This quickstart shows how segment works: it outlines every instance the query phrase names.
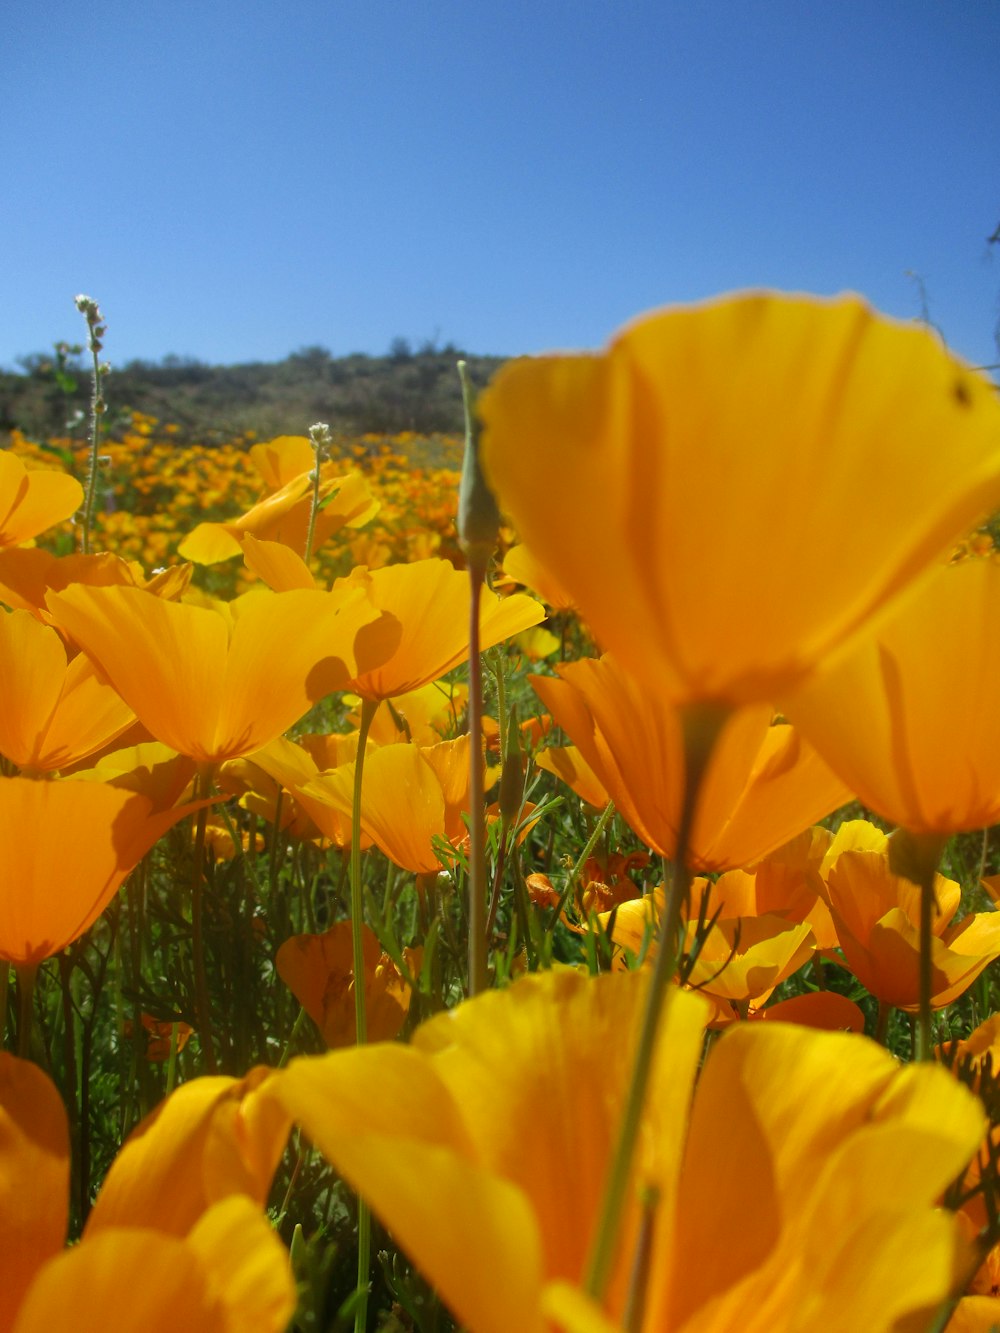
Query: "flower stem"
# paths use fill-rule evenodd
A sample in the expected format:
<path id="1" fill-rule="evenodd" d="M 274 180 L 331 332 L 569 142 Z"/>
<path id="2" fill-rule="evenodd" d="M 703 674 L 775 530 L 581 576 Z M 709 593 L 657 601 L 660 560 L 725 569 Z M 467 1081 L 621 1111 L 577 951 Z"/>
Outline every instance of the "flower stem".
<path id="1" fill-rule="evenodd" d="M 217 1074 L 217 1068 L 205 958 L 203 922 L 203 907 L 204 881 L 203 868 L 208 806 L 204 803 L 196 814 L 195 840 L 193 858 L 191 901 L 192 911 L 192 941 L 195 990 L 199 1037 L 207 1074 Z M 201 765 L 198 770 L 195 783 L 195 799 L 204 801 L 211 787 L 213 773 L 211 765 Z"/>
<path id="2" fill-rule="evenodd" d="M 363 892 L 361 870 L 361 806 L 364 760 L 368 736 L 379 702 L 365 698 L 362 703 L 353 791 L 350 867 L 350 890 L 356 1034 L 357 1046 L 363 1046 L 367 1041 L 364 953 L 363 948 Z M 370 1277 L 371 1218 L 367 1204 L 358 1197 L 358 1275 L 357 1280 L 358 1302 L 355 1312 L 355 1333 L 364 1333 L 367 1321 L 367 1306 Z"/>
<path id="3" fill-rule="evenodd" d="M 888 1026 L 894 1006 L 883 1000 L 879 1000 L 877 1013 L 876 1028 L 874 1036 L 875 1041 L 884 1047 L 887 1043 Z"/>
<path id="4" fill-rule="evenodd" d="M 6 960 L 0 960 L 0 1051 L 4 1048 L 5 1044 L 9 991 L 10 965 Z"/>
<path id="5" fill-rule="evenodd" d="M 932 960 L 933 917 L 937 907 L 934 883 L 938 865 L 947 839 L 936 833 L 916 833 L 900 828 L 890 838 L 890 865 L 893 873 L 904 876 L 920 887 L 918 1005 L 915 1056 L 919 1062 L 933 1059 L 931 1011 L 933 970 Z"/>
<path id="6" fill-rule="evenodd" d="M 674 872 L 667 897 L 666 910 L 661 921 L 658 948 L 648 990 L 628 1092 L 605 1190 L 595 1238 L 584 1282 L 586 1294 L 599 1303 L 603 1300 L 616 1257 L 624 1206 L 665 997 L 679 962 L 681 914 L 690 889 L 691 874 L 688 864 L 691 833 L 700 789 L 713 749 L 728 715 L 718 707 L 692 707 L 682 713 L 684 744 L 684 782 L 674 859 Z"/>
<path id="7" fill-rule="evenodd" d="M 92 359 L 93 387 L 91 405 L 91 442 L 82 521 L 82 552 L 87 555 L 90 551 L 90 533 L 96 496 L 97 480 L 100 463 L 99 451 L 103 419 L 106 407 L 102 389 L 102 379 L 108 367 L 102 365 L 99 359 L 106 327 L 97 303 L 85 295 L 76 297 L 77 308 L 86 320 L 88 329 L 88 346 Z"/>
<path id="8" fill-rule="evenodd" d="M 15 964 L 18 984 L 19 1017 L 17 1051 L 18 1057 L 25 1060 L 30 1059 L 31 1036 L 33 1019 L 33 1001 L 38 964 Z"/>
<path id="9" fill-rule="evenodd" d="M 485 579 L 485 561 L 470 559 L 468 565 L 470 584 L 469 658 L 469 684 L 470 844 L 468 886 L 468 976 L 467 989 L 469 999 L 487 988 L 486 894 L 487 888 L 484 780 L 482 754 L 483 679 L 480 646 L 480 614 L 481 594 Z"/>
<path id="10" fill-rule="evenodd" d="M 331 441 L 330 427 L 325 423 L 318 423 L 310 427 L 309 433 L 315 456 L 311 477 L 312 487 L 310 511 L 304 551 L 304 562 L 308 566 L 312 557 L 316 520 L 320 506 L 320 482 L 321 464 L 329 449 Z"/>

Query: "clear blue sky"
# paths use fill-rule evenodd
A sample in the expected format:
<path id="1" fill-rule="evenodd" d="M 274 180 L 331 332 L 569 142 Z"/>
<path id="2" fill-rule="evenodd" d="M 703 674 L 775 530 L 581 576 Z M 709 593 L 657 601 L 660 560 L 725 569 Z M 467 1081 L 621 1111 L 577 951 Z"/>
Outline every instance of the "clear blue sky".
<path id="1" fill-rule="evenodd" d="M 382 354 L 396 335 L 500 354 L 600 345 L 623 320 L 651 306 L 757 285 L 830 293 L 854 288 L 897 317 L 919 316 L 921 275 L 932 317 L 955 349 L 976 363 L 996 362 L 1000 248 L 985 241 L 1000 220 L 1000 5 L 994 0 L 209 0 L 52 0 L 7 5 L 3 23 L 4 91 L 0 123 L 3 201 L 0 211 L 0 365 L 84 333 L 72 296 L 94 295 L 110 323 L 106 353 L 111 362 L 176 353 L 215 362 L 279 359 L 305 345 Z"/>

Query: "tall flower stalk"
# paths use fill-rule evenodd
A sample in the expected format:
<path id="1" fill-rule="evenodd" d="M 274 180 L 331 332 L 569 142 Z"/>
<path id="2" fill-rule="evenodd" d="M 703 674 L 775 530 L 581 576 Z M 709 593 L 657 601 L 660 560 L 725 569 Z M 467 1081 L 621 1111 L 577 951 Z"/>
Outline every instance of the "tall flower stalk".
<path id="1" fill-rule="evenodd" d="M 377 702 L 365 698 L 362 703 L 353 789 L 350 864 L 350 893 L 356 1041 L 359 1048 L 367 1044 L 367 1026 L 363 929 L 364 921 L 364 908 L 361 863 L 361 815 L 364 762 L 368 736 L 378 706 Z M 357 1306 L 355 1312 L 355 1333 L 363 1333 L 366 1328 L 371 1259 L 371 1215 L 367 1202 L 358 1198 L 358 1235 Z"/>
<path id="2" fill-rule="evenodd" d="M 322 462 L 328 456 L 331 442 L 331 434 L 329 426 L 325 423 L 316 423 L 308 430 L 314 453 L 314 464 L 311 474 L 312 485 L 310 510 L 304 552 L 304 562 L 308 566 L 311 559 L 315 537 L 316 521 L 320 506 L 320 483 Z"/>
<path id="3" fill-rule="evenodd" d="M 716 742 L 728 715 L 723 709 L 703 706 L 686 709 L 683 716 L 685 777 L 674 864 L 664 916 L 660 924 L 658 949 L 646 1000 L 634 1062 L 613 1156 L 608 1172 L 600 1213 L 584 1284 L 587 1294 L 601 1302 L 615 1263 L 628 1183 L 630 1178 L 667 990 L 680 962 L 680 930 L 682 909 L 690 891 L 691 873 L 688 865 L 690 840 L 700 790 Z M 641 1307 L 641 1292 L 635 1296 Z"/>
<path id="4" fill-rule="evenodd" d="M 467 993 L 471 997 L 487 988 L 487 929 L 486 907 L 487 885 L 485 800 L 482 750 L 483 687 L 480 624 L 481 597 L 489 562 L 495 549 L 499 527 L 499 510 L 482 472 L 473 409 L 473 393 L 465 360 L 458 362 L 465 415 L 465 450 L 459 496 L 458 531 L 460 544 L 466 556 L 469 579 L 469 729 L 472 742 L 469 753 L 470 773 L 470 843 L 468 889 L 468 974 Z"/>
<path id="5" fill-rule="evenodd" d="M 99 452 L 106 406 L 102 386 L 104 376 L 109 372 L 111 366 L 99 360 L 107 327 L 97 302 L 82 293 L 75 298 L 77 308 L 86 320 L 88 332 L 88 350 L 92 358 L 91 439 L 82 523 L 82 550 L 85 555 L 90 553 L 90 533 L 96 496 L 97 480 L 100 464 Z"/>

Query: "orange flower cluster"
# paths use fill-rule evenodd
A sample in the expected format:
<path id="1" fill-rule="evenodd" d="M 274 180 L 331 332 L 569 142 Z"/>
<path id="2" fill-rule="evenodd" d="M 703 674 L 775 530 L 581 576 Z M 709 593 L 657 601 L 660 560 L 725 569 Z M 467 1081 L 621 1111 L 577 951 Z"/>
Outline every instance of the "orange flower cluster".
<path id="1" fill-rule="evenodd" d="M 245 910 L 302 1011 L 293 1031 L 329 1053 L 183 1084 L 124 1143 L 76 1246 L 63 1252 L 70 1135 L 59 1093 L 28 1060 L 0 1053 L 0 1247 L 10 1271 L 0 1289 L 0 1328 L 285 1329 L 296 1300 L 289 1259 L 260 1214 L 293 1121 L 370 1204 L 470 1329 L 578 1333 L 928 1327 L 980 1270 L 952 1329 L 1000 1313 L 979 1265 L 995 1236 L 997 1208 L 966 1206 L 990 1175 L 984 1105 L 925 1057 L 904 1069 L 866 1038 L 863 1008 L 820 984 L 836 965 L 883 1038 L 891 1009 L 915 1015 L 917 1054 L 931 1056 L 931 1012 L 955 1003 L 1000 955 L 1000 912 L 962 910 L 960 885 L 936 872 L 946 838 L 1000 821 L 1000 562 L 971 532 L 1000 502 L 1000 405 L 994 387 L 945 352 L 927 331 L 881 319 L 862 302 L 753 293 L 638 319 L 601 353 L 509 363 L 480 401 L 483 469 L 520 541 L 478 611 L 498 712 L 487 736 L 463 732 L 468 688 L 448 677 L 469 655 L 469 580 L 458 564 L 452 469 L 408 466 L 415 439 L 325 444 L 294 436 L 203 451 L 177 449 L 149 418 L 108 447 L 90 556 L 32 545 L 81 506 L 80 483 L 19 441 L 0 455 L 0 827 L 0 964 L 18 973 L 18 1054 L 31 1054 L 35 973 L 96 923 L 130 873 L 171 826 L 192 814 L 195 838 L 178 838 L 189 887 L 177 912 L 189 936 L 192 1009 L 165 1023 L 136 1005 L 129 1039 L 149 1061 L 238 1059 L 212 1031 L 221 1003 L 206 983 L 206 902 L 224 856 L 249 866 Z M 279 857 L 291 844 L 350 872 L 349 919 L 336 892 L 305 930 L 274 910 Z M 443 973 L 476 892 L 496 975 L 542 971 L 456 1006 L 461 979 Z M 531 677 L 544 717 L 517 724 L 504 646 L 564 657 L 577 616 L 601 653 Z M 488 883 L 476 877 L 470 791 L 482 772 L 499 781 Z M 866 820 L 818 824 L 854 799 L 898 829 L 890 836 Z M 358 1214 L 360 1329 L 368 1286 L 367 1211 Z M 720 1244 L 720 1197 L 754 1217 Z M 960 1221 L 937 1204 L 954 1179 L 968 1182 Z M 414 884 L 402 936 L 396 880 Z M 570 791 L 602 816 L 581 816 Z"/>

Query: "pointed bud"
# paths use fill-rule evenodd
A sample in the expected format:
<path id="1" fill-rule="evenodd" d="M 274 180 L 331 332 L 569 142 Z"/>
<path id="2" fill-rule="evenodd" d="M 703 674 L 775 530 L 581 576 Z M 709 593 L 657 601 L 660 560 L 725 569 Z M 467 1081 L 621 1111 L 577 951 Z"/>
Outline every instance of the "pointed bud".
<path id="1" fill-rule="evenodd" d="M 460 487 L 457 525 L 460 544 L 472 568 L 485 574 L 486 565 L 496 546 L 499 530 L 500 517 L 495 498 L 486 481 L 480 463 L 478 431 L 474 420 L 472 387 L 468 376 L 466 361 L 459 360 L 458 370 L 462 385 L 466 427 L 464 460 Z"/>

